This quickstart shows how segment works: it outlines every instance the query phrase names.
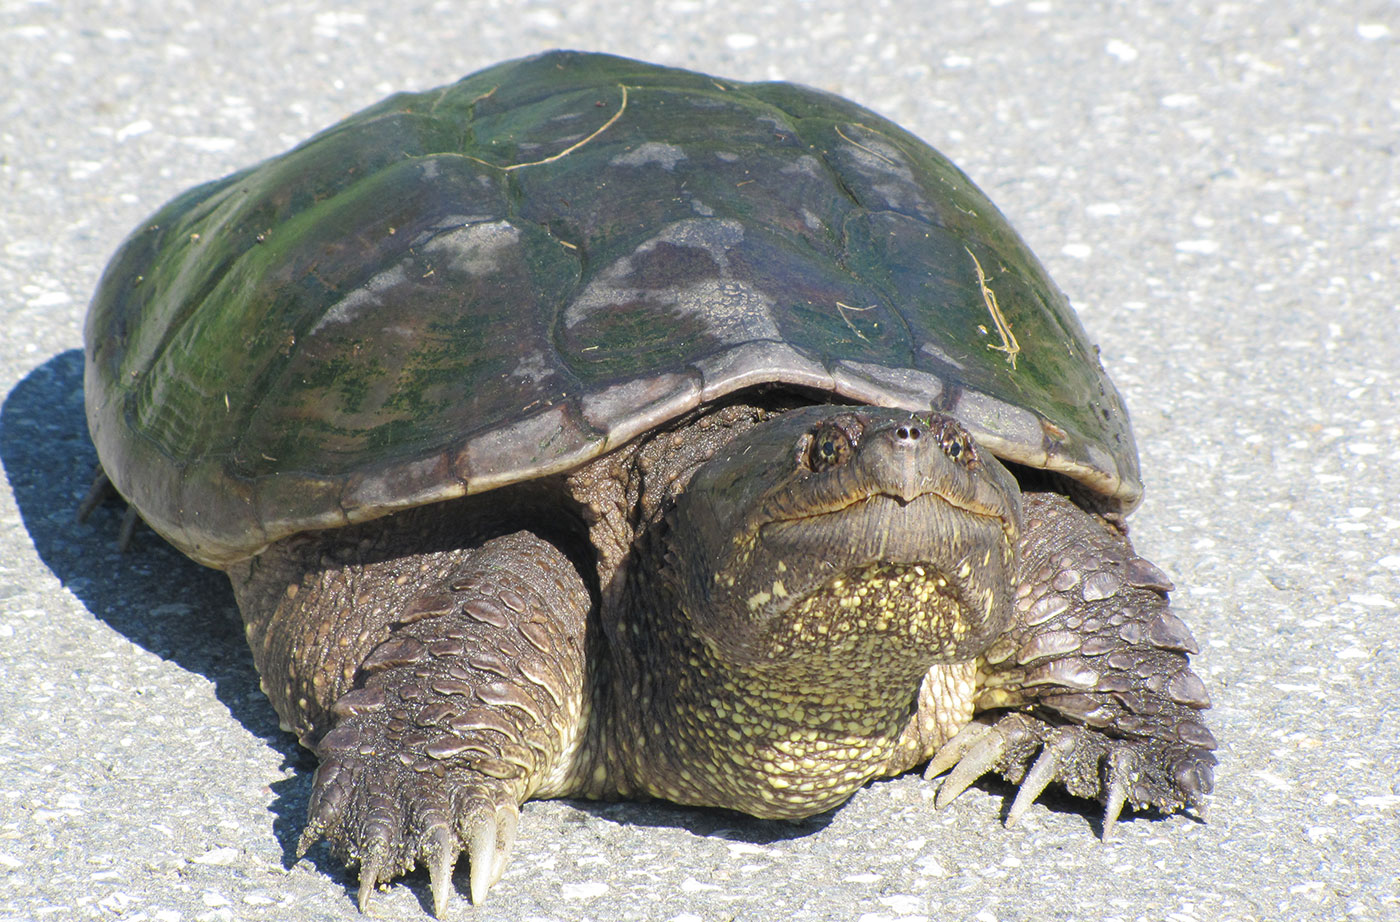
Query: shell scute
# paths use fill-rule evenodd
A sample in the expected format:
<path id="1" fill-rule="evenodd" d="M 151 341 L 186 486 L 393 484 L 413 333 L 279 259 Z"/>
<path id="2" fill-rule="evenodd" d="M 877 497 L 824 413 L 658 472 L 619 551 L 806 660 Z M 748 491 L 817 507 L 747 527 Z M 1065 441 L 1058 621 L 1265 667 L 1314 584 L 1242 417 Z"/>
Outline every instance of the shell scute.
<path id="1" fill-rule="evenodd" d="M 958 168 L 902 128 L 847 100 L 791 84 L 744 84 L 602 55 L 558 52 L 499 65 L 438 90 L 394 95 L 273 159 L 176 197 L 121 246 L 97 291 L 87 325 L 89 422 L 107 473 L 155 528 L 200 561 L 223 566 L 299 529 L 336 525 L 570 468 L 698 406 L 752 385 L 785 384 L 845 400 L 952 413 L 1002 458 L 1064 472 L 1127 507 L 1141 494 L 1127 414 L 1067 302 L 998 211 Z"/>

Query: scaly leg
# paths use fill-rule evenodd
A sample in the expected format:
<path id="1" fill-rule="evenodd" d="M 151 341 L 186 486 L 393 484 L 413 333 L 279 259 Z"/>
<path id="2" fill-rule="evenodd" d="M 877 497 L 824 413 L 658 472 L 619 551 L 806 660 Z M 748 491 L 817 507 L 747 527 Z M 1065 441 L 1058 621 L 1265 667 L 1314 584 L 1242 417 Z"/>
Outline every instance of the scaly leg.
<path id="1" fill-rule="evenodd" d="M 361 909 L 376 885 L 423 863 L 429 868 L 436 912 L 441 916 L 450 894 L 453 867 L 461 850 L 469 852 L 472 898 L 478 902 L 500 876 L 513 841 L 520 804 L 533 795 L 566 792 L 587 721 L 583 663 L 590 594 L 572 563 L 552 544 L 527 531 L 504 535 L 471 548 L 385 553 L 379 537 L 352 542 L 341 532 L 330 532 L 326 551 L 296 547 L 293 558 L 322 561 L 295 581 L 285 561 L 267 560 L 261 579 L 245 580 L 239 594 L 265 688 L 285 720 L 319 756 L 307 826 L 298 846 L 299 855 L 324 836 L 338 855 L 359 866 Z M 265 604 L 280 581 L 287 588 L 271 612 Z M 414 530 L 405 527 L 387 539 L 390 544 Z"/>
<path id="2" fill-rule="evenodd" d="M 1103 836 L 1108 838 L 1124 804 L 1172 811 L 1200 804 L 1212 788 L 1215 742 L 1200 713 L 1211 705 L 1205 687 L 1190 669 L 1186 654 L 1199 652 L 1188 628 L 1169 610 L 1166 593 L 1172 586 L 1158 568 L 1135 555 L 1129 542 L 1058 494 L 1027 493 L 1024 498 L 1021 583 L 1017 595 L 1015 624 L 978 662 L 976 711 L 981 714 L 942 747 L 924 773 L 928 778 L 952 769 L 937 795 L 936 806 L 946 805 L 982 774 L 993 769 L 1021 787 L 1007 818 L 1012 824 L 1050 783 L 1058 782 L 1075 795 L 1104 802 Z"/>

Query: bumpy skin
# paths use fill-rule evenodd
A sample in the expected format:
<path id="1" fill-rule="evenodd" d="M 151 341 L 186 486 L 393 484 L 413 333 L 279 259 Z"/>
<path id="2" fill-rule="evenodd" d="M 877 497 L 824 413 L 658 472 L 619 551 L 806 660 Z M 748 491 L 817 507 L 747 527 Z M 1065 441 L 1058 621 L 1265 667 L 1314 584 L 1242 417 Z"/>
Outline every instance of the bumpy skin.
<path id="1" fill-rule="evenodd" d="M 265 686 L 284 719 L 321 758 L 302 851 L 322 835 L 360 870 L 362 907 L 376 884 L 422 863 L 429 868 L 438 913 L 445 911 L 457 854 L 468 851 L 473 899 L 479 900 L 503 871 L 521 803 L 534 796 L 652 796 L 776 817 L 803 817 L 838 805 L 869 779 L 901 773 L 933 757 L 929 774 L 953 768 L 938 797 L 941 805 L 988 769 L 1024 784 L 1012 820 L 1052 781 L 1106 805 L 1106 832 L 1124 804 L 1170 810 L 1197 804 L 1210 789 L 1213 740 L 1198 715 L 1209 701 L 1184 656 L 1195 644 L 1166 605 L 1167 582 L 1114 528 L 1057 494 L 1021 493 L 1012 477 L 952 420 L 864 408 L 817 407 L 780 413 L 737 405 L 627 447 L 566 478 L 284 542 L 232 575 Z"/>

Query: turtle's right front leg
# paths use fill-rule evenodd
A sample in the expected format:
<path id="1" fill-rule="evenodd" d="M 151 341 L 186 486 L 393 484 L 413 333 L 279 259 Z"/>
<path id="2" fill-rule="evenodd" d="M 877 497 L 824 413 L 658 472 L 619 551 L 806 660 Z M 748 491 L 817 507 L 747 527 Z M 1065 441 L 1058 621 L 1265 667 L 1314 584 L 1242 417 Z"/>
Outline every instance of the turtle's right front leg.
<path id="1" fill-rule="evenodd" d="M 284 598 L 276 616 L 260 621 L 265 633 L 286 638 L 254 637 L 258 620 L 248 613 L 252 641 L 270 695 L 320 758 L 299 855 L 324 836 L 339 856 L 359 866 L 361 910 L 377 884 L 426 863 L 438 916 L 445 910 L 457 855 L 468 851 L 472 899 L 478 903 L 500 876 L 514 838 L 520 804 L 532 796 L 566 793 L 588 718 L 584 679 L 585 630 L 592 600 L 574 565 L 553 545 L 529 532 L 516 532 L 469 549 L 375 559 L 306 575 L 290 602 L 301 611 L 289 612 Z M 353 670 L 335 667 L 336 649 L 352 648 L 368 636 L 377 641 Z M 290 672 L 285 689 L 310 693 L 281 702 L 273 672 Z M 312 639 L 308 652 L 297 656 L 297 637 Z"/>
<path id="2" fill-rule="evenodd" d="M 1197 650 L 1190 631 L 1170 610 L 1166 593 L 1172 586 L 1160 570 L 1136 555 L 1127 539 L 1058 494 L 1027 494 L 1023 497 L 1022 580 L 1017 592 L 1016 621 L 977 662 L 976 710 L 985 712 L 943 745 L 928 764 L 926 778 L 951 769 L 935 801 L 943 807 L 985 771 L 994 770 L 1021 787 L 1006 820 L 1012 824 L 1049 783 L 1059 783 L 1076 795 L 1103 801 L 1103 836 L 1108 839 L 1124 805 L 1173 811 L 1191 806 L 1199 809 L 1212 789 L 1215 741 L 1201 713 L 1211 705 L 1203 682 L 1191 671 L 1187 653 Z"/>

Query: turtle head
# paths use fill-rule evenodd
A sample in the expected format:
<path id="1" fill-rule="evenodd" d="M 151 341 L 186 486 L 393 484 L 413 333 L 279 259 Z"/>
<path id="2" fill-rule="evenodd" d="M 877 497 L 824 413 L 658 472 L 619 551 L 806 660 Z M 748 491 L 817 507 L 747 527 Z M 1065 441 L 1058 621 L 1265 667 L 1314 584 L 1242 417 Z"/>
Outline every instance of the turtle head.
<path id="1" fill-rule="evenodd" d="M 715 655 L 740 666 L 840 658 L 847 665 L 883 673 L 899 661 L 913 677 L 936 663 L 967 660 L 979 654 L 1011 621 L 1020 519 L 1020 493 L 1013 476 L 953 419 L 870 407 L 814 406 L 788 412 L 744 433 L 698 470 L 673 511 L 668 567 L 686 617 Z"/>

